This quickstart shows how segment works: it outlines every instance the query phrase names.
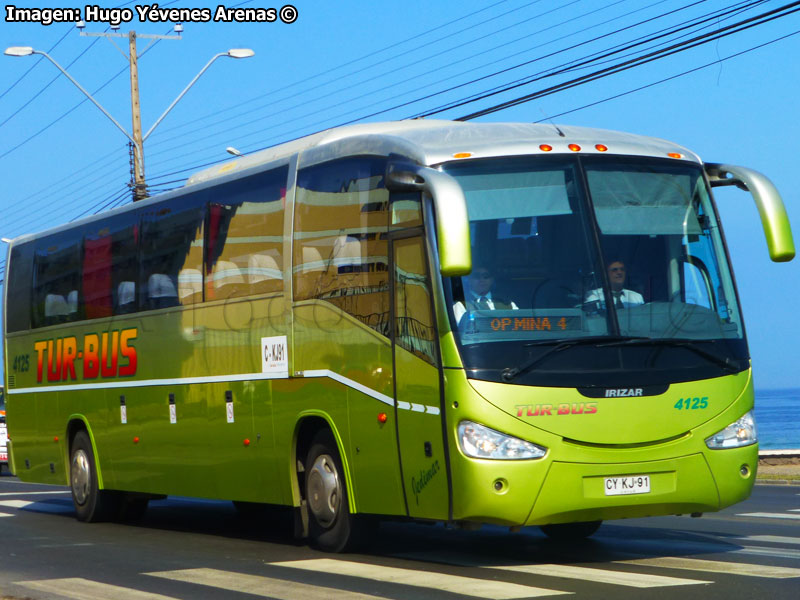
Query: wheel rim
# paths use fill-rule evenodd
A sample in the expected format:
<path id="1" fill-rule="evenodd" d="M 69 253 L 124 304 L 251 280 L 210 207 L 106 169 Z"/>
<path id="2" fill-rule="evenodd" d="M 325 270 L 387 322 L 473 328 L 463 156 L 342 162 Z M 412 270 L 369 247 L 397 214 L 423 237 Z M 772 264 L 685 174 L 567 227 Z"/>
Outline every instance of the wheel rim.
<path id="1" fill-rule="evenodd" d="M 342 495 L 341 484 L 333 458 L 328 455 L 320 455 L 315 461 L 307 477 L 308 487 L 308 501 L 311 512 L 320 525 L 327 528 L 334 523 L 339 512 Z"/>
<path id="2" fill-rule="evenodd" d="M 73 456 L 71 467 L 71 487 L 74 500 L 79 505 L 84 505 L 89 495 L 91 479 L 91 474 L 89 457 L 83 449 L 78 449 Z"/>

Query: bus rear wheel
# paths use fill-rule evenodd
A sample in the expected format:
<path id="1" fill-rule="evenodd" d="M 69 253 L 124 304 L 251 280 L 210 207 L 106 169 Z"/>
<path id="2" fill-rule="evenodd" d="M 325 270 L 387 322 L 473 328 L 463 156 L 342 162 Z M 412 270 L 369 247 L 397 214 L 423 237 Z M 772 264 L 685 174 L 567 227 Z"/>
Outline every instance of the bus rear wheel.
<path id="1" fill-rule="evenodd" d="M 601 519 L 596 521 L 580 522 L 544 525 L 540 526 L 541 531 L 548 537 L 554 540 L 562 540 L 566 541 L 583 539 L 591 536 L 597 531 L 602 523 Z"/>
<path id="2" fill-rule="evenodd" d="M 346 486 L 340 457 L 334 438 L 329 431 L 320 431 L 314 438 L 305 461 L 305 494 L 309 517 L 309 533 L 311 544 L 318 549 L 331 552 L 342 552 L 352 549 L 359 540 L 360 532 L 359 522 L 350 514 Z"/>
<path id="3" fill-rule="evenodd" d="M 70 484 L 73 502 L 78 520 L 88 522 L 95 522 L 109 520 L 115 516 L 118 506 L 118 497 L 114 492 L 99 489 L 96 463 L 90 439 L 85 431 L 79 431 L 74 437 L 71 445 L 70 460 Z"/>

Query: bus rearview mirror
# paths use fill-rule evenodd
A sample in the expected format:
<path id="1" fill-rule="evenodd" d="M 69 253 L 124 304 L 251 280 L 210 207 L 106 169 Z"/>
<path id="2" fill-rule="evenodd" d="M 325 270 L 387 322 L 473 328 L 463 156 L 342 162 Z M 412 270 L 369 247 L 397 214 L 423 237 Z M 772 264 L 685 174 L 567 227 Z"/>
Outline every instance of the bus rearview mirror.
<path id="1" fill-rule="evenodd" d="M 437 224 L 437 242 L 439 254 L 440 273 L 444 276 L 460 276 L 469 274 L 472 270 L 469 222 L 465 197 L 461 188 L 452 177 L 438 170 L 410 163 L 390 163 L 387 169 L 386 188 L 392 191 L 421 191 L 432 198 Z"/>
<path id="2" fill-rule="evenodd" d="M 753 197 L 759 212 L 767 243 L 770 256 L 774 262 L 787 262 L 793 259 L 795 255 L 795 248 L 788 216 L 783 202 L 779 192 L 768 178 L 759 172 L 748 168 L 726 164 L 706 163 L 705 168 L 711 187 L 734 185 L 750 192 Z"/>

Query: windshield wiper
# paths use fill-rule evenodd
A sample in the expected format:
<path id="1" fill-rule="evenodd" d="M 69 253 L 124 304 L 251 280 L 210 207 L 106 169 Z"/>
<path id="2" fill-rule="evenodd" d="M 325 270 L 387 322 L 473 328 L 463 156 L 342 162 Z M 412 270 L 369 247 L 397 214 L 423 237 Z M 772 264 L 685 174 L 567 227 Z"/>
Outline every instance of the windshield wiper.
<path id="1" fill-rule="evenodd" d="M 524 347 L 530 347 L 551 345 L 556 344 L 551 348 L 535 358 L 528 361 L 516 367 L 509 367 L 503 370 L 501 374 L 504 381 L 510 381 L 522 373 L 529 370 L 542 362 L 552 355 L 564 350 L 581 345 L 586 345 L 599 344 L 604 342 L 610 345 L 616 343 L 622 343 L 628 341 L 633 341 L 647 338 L 633 338 L 625 336 L 610 336 L 606 335 L 569 339 L 541 340 L 525 344 Z"/>
<path id="2" fill-rule="evenodd" d="M 629 346 L 645 345 L 679 347 L 685 348 L 719 366 L 728 372 L 735 373 L 741 370 L 736 363 L 728 357 L 724 357 L 705 350 L 696 345 L 697 342 L 702 341 L 716 343 L 716 340 L 699 340 L 688 338 L 656 338 L 636 337 L 634 338 L 627 338 L 611 341 L 598 345 L 598 347 Z"/>

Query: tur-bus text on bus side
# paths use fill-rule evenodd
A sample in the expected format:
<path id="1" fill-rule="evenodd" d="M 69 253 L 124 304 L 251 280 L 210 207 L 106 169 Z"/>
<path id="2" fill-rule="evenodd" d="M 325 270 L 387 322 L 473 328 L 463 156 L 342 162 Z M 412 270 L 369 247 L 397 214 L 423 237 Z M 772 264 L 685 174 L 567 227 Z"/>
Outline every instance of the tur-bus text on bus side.
<path id="1" fill-rule="evenodd" d="M 72 336 L 38 341 L 33 344 L 37 357 L 37 383 L 42 383 L 46 377 L 47 382 L 78 380 L 78 368 L 81 368 L 81 379 L 96 379 L 99 375 L 104 378 L 132 376 L 136 374 L 138 362 L 136 349 L 130 344 L 138 335 L 138 328 L 130 328 L 119 331 L 105 332 L 99 334 L 93 333 L 84 335 L 82 344 L 78 346 L 78 337 Z M 81 367 L 76 367 L 76 363 L 81 363 Z"/>

